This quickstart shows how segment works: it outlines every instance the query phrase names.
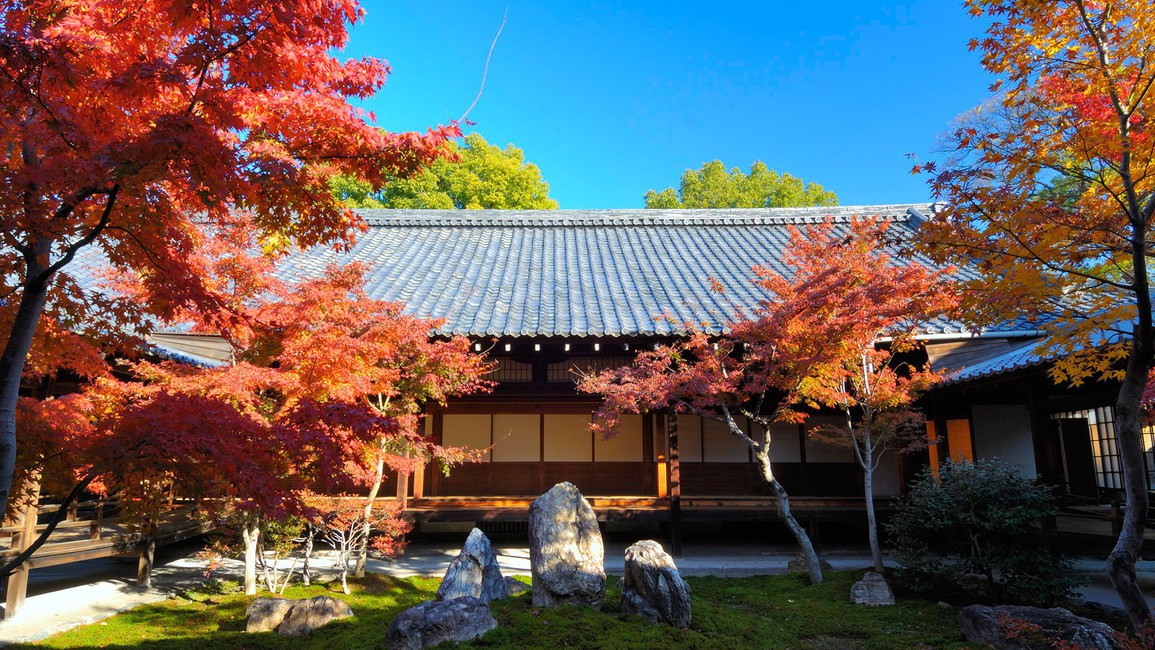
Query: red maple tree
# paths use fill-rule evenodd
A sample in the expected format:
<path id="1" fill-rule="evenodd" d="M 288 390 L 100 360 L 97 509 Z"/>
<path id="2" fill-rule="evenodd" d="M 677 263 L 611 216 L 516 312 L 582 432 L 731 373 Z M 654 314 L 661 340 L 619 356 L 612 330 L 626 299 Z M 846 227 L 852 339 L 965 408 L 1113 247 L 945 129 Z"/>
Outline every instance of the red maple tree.
<path id="1" fill-rule="evenodd" d="M 874 350 L 874 344 L 883 335 L 896 336 L 952 303 L 937 275 L 918 263 L 903 263 L 888 253 L 888 222 L 871 219 L 853 219 L 848 225 L 818 224 L 804 231 L 791 227 L 790 246 L 781 262 L 792 270 L 783 274 L 766 267 L 754 268 L 755 280 L 769 295 L 751 317 L 734 321 L 721 336 L 711 336 L 689 324 L 687 338 L 638 355 L 632 365 L 585 378 L 580 389 L 605 396 L 593 429 L 607 436 L 615 432 L 622 414 L 662 410 L 694 414 L 721 422 L 750 448 L 761 474 L 777 499 L 778 513 L 801 546 L 813 585 L 822 582 L 819 560 L 805 529 L 792 517 L 787 490 L 776 478 L 770 456 L 772 423 L 802 423 L 815 408 L 825 405 L 846 408 L 866 404 L 876 409 L 897 405 L 893 392 L 913 379 L 895 374 L 887 352 Z M 872 372 L 886 378 L 875 384 L 873 396 L 854 387 L 853 363 L 864 358 L 882 365 Z M 857 436 L 859 458 L 876 460 L 877 440 L 863 448 L 861 420 L 846 433 Z M 743 429 L 739 416 L 759 426 Z"/>
<path id="2" fill-rule="evenodd" d="M 368 299 L 362 290 L 362 267 L 330 268 L 323 277 L 291 287 L 268 287 L 266 300 L 245 313 L 246 328 L 233 331 L 239 346 L 236 363 L 218 368 L 197 368 L 173 363 L 130 363 L 133 382 L 107 377 L 92 381 L 81 393 L 54 400 L 25 399 L 27 444 L 22 447 L 21 469 L 32 468 L 47 489 L 64 494 L 77 482 L 97 481 L 90 488 L 116 493 L 129 520 L 139 523 L 153 522 L 172 493 L 194 500 L 210 515 L 239 512 L 249 561 L 257 544 L 261 518 L 313 515 L 312 493 L 335 477 L 373 489 L 362 520 L 372 520 L 371 505 L 386 468 L 402 474 L 431 459 L 447 464 L 467 457 L 462 450 L 440 447 L 421 435 L 417 422 L 424 403 L 486 388 L 487 362 L 471 352 L 464 338 L 430 339 L 440 322 L 403 315 L 400 305 Z M 246 565 L 246 589 L 256 592 L 255 560 Z"/>
<path id="3" fill-rule="evenodd" d="M 102 315 L 126 308 L 128 323 L 141 325 L 143 313 L 166 321 L 192 304 L 221 330 L 233 321 L 228 294 L 208 280 L 205 245 L 238 221 L 254 226 L 266 248 L 348 242 L 361 223 L 329 193 L 328 179 L 343 173 L 379 186 L 387 176 L 412 172 L 441 154 L 447 137 L 460 135 L 454 124 L 422 134 L 390 134 L 372 126 L 348 100 L 370 96 L 383 85 L 389 66 L 377 59 L 339 61 L 332 55 L 346 44 L 348 26 L 363 13 L 354 0 L 207 1 L 144 0 L 132 3 L 110 0 L 68 3 L 34 0 L 0 5 L 0 206 L 1 323 L 4 348 L 0 358 L 0 511 L 8 501 L 16 454 L 15 407 L 30 350 L 46 353 L 32 368 L 43 373 L 70 348 L 79 350 L 77 336 L 119 335 L 121 327 L 101 327 Z M 145 302 L 115 305 L 86 291 L 68 274 L 78 256 L 95 255 L 139 278 Z M 93 357 L 69 353 L 76 364 L 93 371 Z"/>

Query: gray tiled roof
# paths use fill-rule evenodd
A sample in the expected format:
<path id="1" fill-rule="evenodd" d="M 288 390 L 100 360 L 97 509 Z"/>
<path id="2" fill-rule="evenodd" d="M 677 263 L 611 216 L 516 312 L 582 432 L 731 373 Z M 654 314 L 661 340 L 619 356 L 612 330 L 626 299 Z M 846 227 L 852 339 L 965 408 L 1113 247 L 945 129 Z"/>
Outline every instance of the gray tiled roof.
<path id="1" fill-rule="evenodd" d="M 701 210 L 588 210 L 510 211 L 360 210 L 369 227 L 347 254 L 319 248 L 290 256 L 280 267 L 288 278 L 314 277 L 329 264 L 359 261 L 371 266 L 365 289 L 374 298 L 405 303 L 407 311 L 420 316 L 447 318 L 442 333 L 476 336 L 639 336 L 677 334 L 685 322 L 698 323 L 712 331 L 720 331 L 739 311 L 753 309 L 765 295 L 751 280 L 753 266 L 761 264 L 786 272 L 780 260 L 789 237 L 787 225 L 802 226 L 828 220 L 847 225 L 852 215 L 879 216 L 892 222 L 897 235 L 908 236 L 935 209 L 931 204 L 812 208 Z M 961 332 L 962 326 L 945 322 L 932 325 L 931 332 Z M 723 295 L 711 290 L 711 277 L 725 289 Z"/>
<path id="2" fill-rule="evenodd" d="M 993 354 L 986 358 L 975 360 L 963 367 L 949 371 L 940 383 L 942 385 L 951 385 L 994 376 L 1040 365 L 1056 359 L 1058 354 L 1039 353 L 1040 340 L 1033 339 L 1018 345 L 1009 351 L 1005 350 Z"/>

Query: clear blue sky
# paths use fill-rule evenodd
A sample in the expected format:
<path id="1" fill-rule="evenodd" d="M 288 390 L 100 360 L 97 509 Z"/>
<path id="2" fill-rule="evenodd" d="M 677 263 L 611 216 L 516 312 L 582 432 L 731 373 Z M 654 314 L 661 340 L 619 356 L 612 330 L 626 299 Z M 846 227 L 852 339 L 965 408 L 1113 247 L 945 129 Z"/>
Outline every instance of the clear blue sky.
<path id="1" fill-rule="evenodd" d="M 365 105 L 389 131 L 418 129 L 459 118 L 477 94 L 490 44 L 508 5 L 508 19 L 491 61 L 484 93 L 468 118 L 477 124 L 470 127 L 495 144 L 515 143 L 540 168 L 561 208 L 641 208 L 644 191 L 676 185 L 683 171 L 714 159 L 746 169 L 756 159 L 837 192 L 843 205 L 929 200 L 924 178 L 911 176 L 907 152 L 931 159 L 936 142 L 954 117 L 986 99 L 991 78 L 980 68 L 978 54 L 967 52 L 967 40 L 981 34 L 982 25 L 968 17 L 959 0 L 783 2 L 499 2 L 459 0 L 391 2 L 368 0 L 366 21 L 354 27 L 347 55 L 382 57 L 391 63 L 394 74 L 379 95 Z"/>

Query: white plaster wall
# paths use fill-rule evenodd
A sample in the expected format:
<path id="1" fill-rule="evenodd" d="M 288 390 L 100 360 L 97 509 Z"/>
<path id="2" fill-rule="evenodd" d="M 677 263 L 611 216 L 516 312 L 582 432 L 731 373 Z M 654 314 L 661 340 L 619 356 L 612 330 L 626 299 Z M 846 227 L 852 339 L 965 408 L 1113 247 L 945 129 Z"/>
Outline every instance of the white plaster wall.
<path id="1" fill-rule="evenodd" d="M 1021 475 L 1032 480 L 1037 474 L 1034 455 L 1029 412 L 1025 405 L 973 405 L 972 410 L 972 418 L 975 455 L 981 458 L 989 458 L 996 457 L 1019 466 Z"/>
<path id="2" fill-rule="evenodd" d="M 588 462 L 592 460 L 593 450 L 592 434 L 589 429 L 590 416 L 582 414 L 545 414 L 544 419 L 544 461 L 567 461 Z"/>
<path id="3" fill-rule="evenodd" d="M 445 414 L 443 421 L 443 434 L 442 441 L 445 446 L 455 447 L 464 447 L 476 450 L 481 449 L 485 450 L 481 456 L 481 460 L 487 463 L 490 459 L 491 433 L 491 416 L 487 414 Z"/>
<path id="4" fill-rule="evenodd" d="M 612 461 L 627 462 L 640 462 L 642 458 L 642 415 L 624 415 L 618 432 L 615 436 L 604 440 L 599 436 L 594 436 L 594 462 L 608 462 Z"/>

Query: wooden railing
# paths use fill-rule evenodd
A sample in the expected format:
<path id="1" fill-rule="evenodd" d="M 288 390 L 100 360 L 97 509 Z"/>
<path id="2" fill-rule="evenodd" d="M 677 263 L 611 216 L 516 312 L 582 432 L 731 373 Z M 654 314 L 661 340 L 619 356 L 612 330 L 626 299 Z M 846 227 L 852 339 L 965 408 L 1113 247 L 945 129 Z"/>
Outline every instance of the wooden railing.
<path id="1" fill-rule="evenodd" d="M 152 563 L 152 551 L 156 546 L 174 542 L 207 532 L 211 526 L 190 517 L 191 507 L 180 503 L 171 503 L 158 519 L 151 533 L 126 527 L 119 520 L 119 504 L 114 500 L 92 500 L 69 505 L 63 521 L 58 522 L 45 542 L 7 576 L 4 618 L 9 619 L 17 614 L 25 602 L 30 572 L 36 569 L 113 556 L 139 555 L 137 581 L 146 587 L 149 583 Z M 26 551 L 41 535 L 49 525 L 40 523 L 41 516 L 59 512 L 60 505 L 35 503 L 23 509 L 16 521 L 8 521 L 0 529 L 0 564 L 8 563 Z M 3 548 L 3 541 L 7 541 L 7 548 Z"/>

